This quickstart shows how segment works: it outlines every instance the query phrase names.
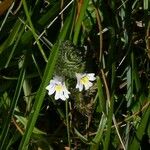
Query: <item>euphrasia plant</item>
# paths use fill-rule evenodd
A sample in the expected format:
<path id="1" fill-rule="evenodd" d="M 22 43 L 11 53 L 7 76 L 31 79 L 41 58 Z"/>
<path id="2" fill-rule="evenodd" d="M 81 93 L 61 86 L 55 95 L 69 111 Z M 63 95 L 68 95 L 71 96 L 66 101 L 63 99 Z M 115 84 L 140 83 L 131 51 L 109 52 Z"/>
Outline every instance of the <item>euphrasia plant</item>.
<path id="1" fill-rule="evenodd" d="M 75 47 L 70 41 L 65 41 L 61 44 L 58 56 L 58 59 L 55 68 L 54 76 L 52 80 L 51 78 L 49 85 L 45 88 L 48 90 L 48 94 L 51 95 L 55 94 L 55 100 L 56 100 L 60 99 L 65 101 L 65 100 L 69 98 L 69 95 L 74 98 L 74 97 L 78 97 L 79 92 L 90 89 L 93 85 L 92 81 L 93 82 L 96 78 L 94 73 L 86 73 L 86 68 L 87 64 L 86 63 L 87 59 L 85 59 L 86 54 L 86 50 L 82 51 L 84 50 L 81 48 L 80 49 Z M 84 96 L 80 94 L 80 98 Z M 78 103 L 78 100 L 76 100 L 76 103 Z M 69 91 L 68 89 L 69 87 Z"/>
<path id="2" fill-rule="evenodd" d="M 85 57 L 84 59 L 85 54 L 82 48 L 80 49 L 76 47 L 69 41 L 66 41 L 62 42 L 62 43 L 60 47 L 58 60 L 55 68 L 55 74 L 60 76 L 72 78 L 75 78 L 75 73 L 82 72 L 86 71 L 85 70 Z"/>

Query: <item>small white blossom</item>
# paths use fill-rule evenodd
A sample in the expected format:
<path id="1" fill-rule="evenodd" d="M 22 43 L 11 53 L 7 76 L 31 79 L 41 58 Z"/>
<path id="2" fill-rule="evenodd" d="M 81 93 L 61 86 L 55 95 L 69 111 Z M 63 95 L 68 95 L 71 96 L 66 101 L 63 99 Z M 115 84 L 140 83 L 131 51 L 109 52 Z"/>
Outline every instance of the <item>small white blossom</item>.
<path id="1" fill-rule="evenodd" d="M 79 91 L 82 91 L 84 86 L 86 91 L 87 90 L 93 85 L 93 83 L 89 81 L 93 81 L 97 78 L 94 77 L 95 74 L 94 73 L 90 73 L 86 74 L 87 73 L 82 74 L 80 73 L 76 73 L 77 82 L 76 87 L 77 89 L 78 87 Z"/>
<path id="2" fill-rule="evenodd" d="M 51 95 L 55 93 L 55 100 L 56 100 L 60 99 L 65 101 L 65 100 L 69 98 L 69 94 L 71 93 L 67 90 L 65 83 L 62 78 L 63 77 L 55 76 L 51 81 L 50 79 L 50 83 L 46 88 L 48 91 L 48 95 Z"/>

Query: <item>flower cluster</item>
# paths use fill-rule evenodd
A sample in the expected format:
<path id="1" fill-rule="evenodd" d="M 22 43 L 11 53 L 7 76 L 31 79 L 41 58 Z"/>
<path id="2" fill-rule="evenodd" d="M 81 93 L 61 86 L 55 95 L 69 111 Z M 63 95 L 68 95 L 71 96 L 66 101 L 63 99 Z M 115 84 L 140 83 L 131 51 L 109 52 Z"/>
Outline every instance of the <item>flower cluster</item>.
<path id="1" fill-rule="evenodd" d="M 55 93 L 55 100 L 56 100 L 60 99 L 65 101 L 65 100 L 69 98 L 69 96 L 70 92 L 68 91 L 63 78 L 59 76 L 55 76 L 51 81 L 50 79 L 50 83 L 46 88 L 48 91 L 48 95 L 51 95 Z M 76 73 L 77 82 L 76 86 L 77 90 L 78 88 L 80 92 L 81 91 L 85 88 L 85 90 L 87 90 L 94 84 L 90 81 L 94 81 L 96 78 L 93 76 L 96 74 L 92 73 L 87 74 L 87 73 L 82 74 L 80 73 Z"/>
<path id="2" fill-rule="evenodd" d="M 63 78 L 58 76 L 55 76 L 50 82 L 50 84 L 45 88 L 48 90 L 48 94 L 51 95 L 54 93 L 55 93 L 55 98 L 56 100 L 60 99 L 65 100 L 70 97 L 69 96 L 70 92 L 67 90 L 64 80 L 63 82 Z"/>
<path id="3" fill-rule="evenodd" d="M 77 83 L 76 88 L 78 88 L 80 92 L 81 90 L 82 92 L 83 88 L 84 86 L 86 91 L 87 90 L 93 85 L 93 83 L 89 81 L 94 81 L 96 78 L 93 76 L 96 74 L 92 73 L 87 74 L 83 73 L 85 74 L 76 73 Z"/>

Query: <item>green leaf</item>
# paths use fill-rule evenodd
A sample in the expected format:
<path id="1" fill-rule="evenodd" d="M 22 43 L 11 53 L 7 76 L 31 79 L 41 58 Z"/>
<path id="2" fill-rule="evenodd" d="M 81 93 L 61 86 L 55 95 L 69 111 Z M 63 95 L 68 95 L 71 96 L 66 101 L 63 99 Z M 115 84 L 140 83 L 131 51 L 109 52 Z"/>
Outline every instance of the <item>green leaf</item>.
<path id="1" fill-rule="evenodd" d="M 26 130 L 27 122 L 28 122 L 27 118 L 21 116 L 15 115 L 15 116 L 17 119 L 17 121 L 22 123 Z M 46 133 L 42 131 L 35 127 L 34 126 L 33 133 L 38 134 L 46 134 Z"/>
<path id="2" fill-rule="evenodd" d="M 150 116 L 150 106 L 149 108 L 150 104 L 149 102 L 149 105 L 145 111 L 144 112 L 142 116 L 142 118 L 140 122 L 136 132 L 134 136 L 134 138 L 130 145 L 129 146 L 129 150 L 139 150 L 140 148 L 140 143 L 144 134 L 145 134 L 145 130 L 149 122 Z"/>

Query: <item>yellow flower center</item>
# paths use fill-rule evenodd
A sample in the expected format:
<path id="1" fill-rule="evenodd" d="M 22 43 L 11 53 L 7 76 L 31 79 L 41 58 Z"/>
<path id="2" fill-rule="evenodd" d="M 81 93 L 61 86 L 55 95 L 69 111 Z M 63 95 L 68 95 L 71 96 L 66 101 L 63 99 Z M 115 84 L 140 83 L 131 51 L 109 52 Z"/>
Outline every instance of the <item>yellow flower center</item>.
<path id="1" fill-rule="evenodd" d="M 55 87 L 55 91 L 59 92 L 63 90 L 63 89 L 62 85 L 56 85 Z"/>
<path id="2" fill-rule="evenodd" d="M 90 81 L 89 80 L 87 76 L 83 76 L 85 77 L 81 78 L 81 83 L 85 85 L 86 84 Z"/>

